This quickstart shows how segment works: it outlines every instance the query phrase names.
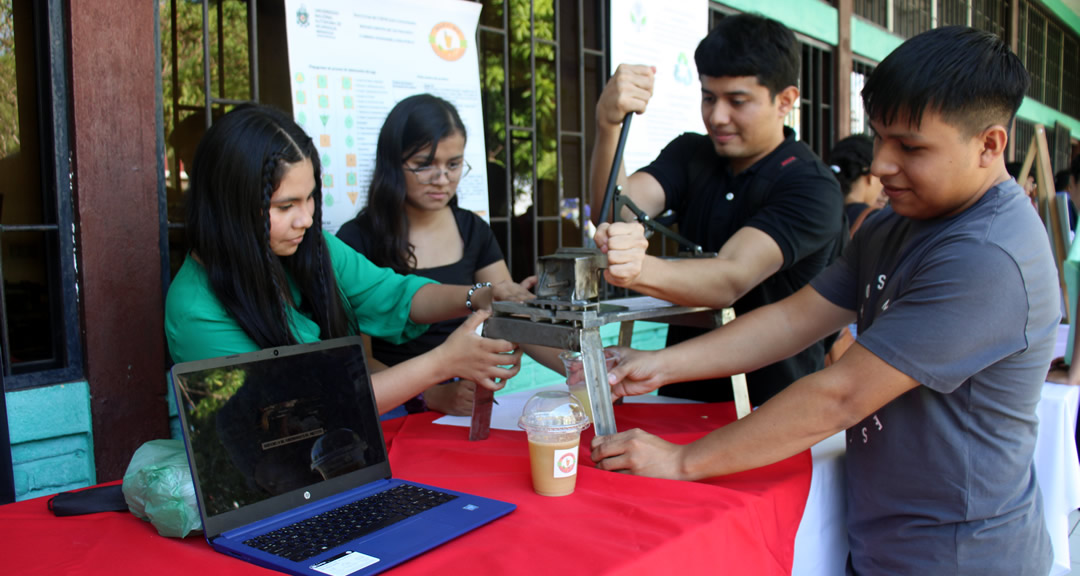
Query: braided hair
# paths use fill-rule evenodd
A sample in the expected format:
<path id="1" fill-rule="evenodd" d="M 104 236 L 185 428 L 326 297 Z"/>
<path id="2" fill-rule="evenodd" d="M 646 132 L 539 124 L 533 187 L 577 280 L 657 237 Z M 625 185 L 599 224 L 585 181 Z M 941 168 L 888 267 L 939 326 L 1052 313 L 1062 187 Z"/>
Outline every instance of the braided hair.
<path id="1" fill-rule="evenodd" d="M 297 343 L 289 320 L 289 308 L 299 307 L 319 325 L 322 340 L 350 334 L 351 320 L 333 274 L 322 230 L 321 166 L 313 141 L 289 116 L 274 108 L 249 104 L 233 110 L 214 123 L 202 139 L 195 153 L 186 205 L 187 238 L 190 249 L 204 267 L 213 293 L 260 349 Z M 270 243 L 269 201 L 288 169 L 306 159 L 311 162 L 315 181 L 313 222 L 294 254 L 282 258 L 273 253 Z M 290 276 L 302 297 L 296 303 L 289 287 Z"/>
<path id="2" fill-rule="evenodd" d="M 860 177 L 870 173 L 870 168 L 873 158 L 873 142 L 870 137 L 863 135 L 853 135 L 840 140 L 829 153 L 828 160 L 831 169 L 841 186 L 842 193 L 846 197 L 852 192 L 853 184 Z"/>

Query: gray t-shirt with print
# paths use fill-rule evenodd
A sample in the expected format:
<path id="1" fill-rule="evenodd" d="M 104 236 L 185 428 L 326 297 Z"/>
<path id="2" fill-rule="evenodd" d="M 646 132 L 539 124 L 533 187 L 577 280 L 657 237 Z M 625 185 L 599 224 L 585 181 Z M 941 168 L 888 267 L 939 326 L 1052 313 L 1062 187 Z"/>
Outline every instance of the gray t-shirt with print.
<path id="1" fill-rule="evenodd" d="M 858 313 L 858 343 L 881 359 L 921 383 L 847 431 L 846 465 L 850 572 L 862 574 L 909 574 L 1046 575 L 1052 559 L 1033 462 L 1038 423 L 1036 409 L 1054 345 L 1059 321 L 1060 291 L 1045 229 L 1020 188 L 1011 180 L 990 189 L 973 206 L 951 218 L 927 221 L 906 219 L 886 208 L 865 222 L 840 260 L 812 281 L 813 288 L 831 302 Z"/>

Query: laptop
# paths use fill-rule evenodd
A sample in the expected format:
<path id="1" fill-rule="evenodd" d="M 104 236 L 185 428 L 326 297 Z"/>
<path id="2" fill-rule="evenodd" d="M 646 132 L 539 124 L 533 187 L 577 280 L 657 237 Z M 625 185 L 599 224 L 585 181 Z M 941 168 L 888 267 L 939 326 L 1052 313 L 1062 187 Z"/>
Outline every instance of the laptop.
<path id="1" fill-rule="evenodd" d="M 361 337 L 350 337 L 174 365 L 171 376 L 205 536 L 214 549 L 255 564 L 291 574 L 344 576 L 373 574 L 396 565 L 514 510 L 512 504 L 392 478 Z"/>

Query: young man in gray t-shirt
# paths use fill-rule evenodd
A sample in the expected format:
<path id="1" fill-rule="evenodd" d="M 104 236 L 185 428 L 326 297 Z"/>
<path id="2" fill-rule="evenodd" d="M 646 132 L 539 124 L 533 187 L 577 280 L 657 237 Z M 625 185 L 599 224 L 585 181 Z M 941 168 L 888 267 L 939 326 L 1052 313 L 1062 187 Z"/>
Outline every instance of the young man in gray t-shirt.
<path id="1" fill-rule="evenodd" d="M 1032 461 L 1037 430 L 1036 406 L 1053 350 L 1060 305 L 1055 269 L 1043 226 L 1003 164 L 1009 128 L 1029 81 L 1019 59 L 995 36 L 969 28 L 945 27 L 916 36 L 897 48 L 872 74 L 862 94 L 876 136 L 872 173 L 881 179 L 891 206 L 866 221 L 841 259 L 789 299 L 754 311 L 704 336 L 658 352 L 620 351 L 622 360 L 611 372 L 615 396 L 644 393 L 667 383 L 742 372 L 786 356 L 855 320 L 859 339 L 838 363 L 797 381 L 749 416 L 682 447 L 637 430 L 594 439 L 592 449 L 598 468 L 692 481 L 761 466 L 794 455 L 840 430 L 847 430 L 848 573 L 874 574 L 1047 574 L 1052 557 Z"/>

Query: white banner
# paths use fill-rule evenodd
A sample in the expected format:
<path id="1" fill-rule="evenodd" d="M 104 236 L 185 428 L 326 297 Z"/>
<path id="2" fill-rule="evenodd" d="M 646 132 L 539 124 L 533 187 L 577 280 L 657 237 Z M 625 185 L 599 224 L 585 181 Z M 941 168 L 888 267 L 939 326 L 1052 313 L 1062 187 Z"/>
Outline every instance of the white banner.
<path id="1" fill-rule="evenodd" d="M 420 93 L 432 93 L 456 105 L 468 133 L 465 157 L 473 170 L 457 186 L 458 204 L 487 218 L 488 205 L 485 148 L 476 36 L 481 4 L 455 0 L 285 0 L 293 116 L 315 141 L 322 161 L 323 187 L 323 227 L 332 233 L 364 207 L 374 166 L 378 133 L 390 109 L 403 98 Z"/>
<path id="2" fill-rule="evenodd" d="M 620 63 L 650 65 L 656 68 L 654 91 L 645 114 L 635 116 L 632 121 L 623 159 L 628 175 L 650 163 L 667 143 L 683 132 L 703 133 L 705 129 L 700 114 L 701 88 L 693 55 L 698 44 L 708 31 L 709 13 L 708 0 L 611 0 L 610 16 L 611 30 L 610 68 L 613 72 Z"/>

